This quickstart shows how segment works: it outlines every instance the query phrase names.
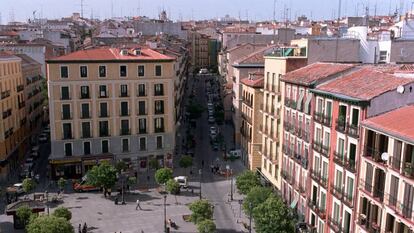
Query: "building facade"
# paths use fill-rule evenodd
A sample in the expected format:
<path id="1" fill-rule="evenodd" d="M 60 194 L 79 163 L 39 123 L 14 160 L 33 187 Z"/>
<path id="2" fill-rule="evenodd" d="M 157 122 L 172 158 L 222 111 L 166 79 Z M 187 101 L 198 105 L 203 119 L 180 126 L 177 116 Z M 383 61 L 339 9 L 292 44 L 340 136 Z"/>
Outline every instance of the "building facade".
<path id="1" fill-rule="evenodd" d="M 79 51 L 48 61 L 48 83 L 51 131 L 51 146 L 52 150 L 50 160 L 52 167 L 52 177 L 64 176 L 69 177 L 79 177 L 86 172 L 88 168 L 101 160 L 109 159 L 124 160 L 131 163 L 138 171 L 148 169 L 148 160 L 154 158 L 158 160 L 161 166 L 172 167 L 172 158 L 175 146 L 174 83 L 175 78 L 174 59 L 147 48 L 120 49 L 110 48 Z"/>

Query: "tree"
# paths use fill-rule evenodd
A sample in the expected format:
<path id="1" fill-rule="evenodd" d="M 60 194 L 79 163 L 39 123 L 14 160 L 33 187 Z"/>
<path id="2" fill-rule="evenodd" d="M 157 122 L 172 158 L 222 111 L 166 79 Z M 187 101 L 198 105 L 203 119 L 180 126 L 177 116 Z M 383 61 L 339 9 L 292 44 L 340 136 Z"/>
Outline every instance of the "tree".
<path id="1" fill-rule="evenodd" d="M 74 233 L 74 229 L 70 222 L 64 218 L 58 217 L 52 215 L 50 216 L 44 215 L 33 219 L 28 225 L 26 229 L 28 233 Z"/>
<path id="2" fill-rule="evenodd" d="M 192 212 L 191 217 L 191 221 L 197 224 L 197 223 L 202 221 L 206 219 L 212 219 L 213 215 L 213 206 L 206 200 L 198 200 L 190 204 L 189 208 Z"/>
<path id="3" fill-rule="evenodd" d="M 155 158 L 153 158 L 149 160 L 149 167 L 152 169 L 158 170 L 160 167 L 160 165 L 157 159 Z"/>
<path id="4" fill-rule="evenodd" d="M 247 195 L 244 199 L 243 207 L 244 211 L 250 215 L 250 210 L 255 208 L 256 207 L 260 204 L 264 202 L 272 195 L 272 191 L 269 188 L 258 186 L 251 188 Z"/>
<path id="5" fill-rule="evenodd" d="M 104 189 L 108 189 L 110 188 L 116 183 L 117 179 L 117 172 L 115 168 L 110 164 L 105 161 L 103 162 L 97 166 L 93 166 L 93 167 L 87 174 L 87 183 L 97 187 L 103 187 Z"/>
<path id="6" fill-rule="evenodd" d="M 192 166 L 193 164 L 193 160 L 191 156 L 183 156 L 179 161 L 179 165 L 180 167 L 185 169 L 186 170 L 185 174 L 186 172 L 187 174 L 187 168 Z"/>
<path id="7" fill-rule="evenodd" d="M 211 220 L 210 219 L 207 219 L 203 220 L 198 223 L 197 224 L 197 229 L 199 233 L 215 233 L 216 231 L 216 227 L 215 223 Z"/>
<path id="8" fill-rule="evenodd" d="M 53 214 L 53 216 L 57 217 L 61 217 L 64 218 L 69 221 L 72 217 L 72 214 L 70 210 L 64 207 L 60 207 L 56 208 Z"/>
<path id="9" fill-rule="evenodd" d="M 247 170 L 237 176 L 236 181 L 236 185 L 240 193 L 244 194 L 246 195 L 250 190 L 252 188 L 260 185 L 260 182 L 258 177 L 254 172 Z"/>
<path id="10" fill-rule="evenodd" d="M 162 169 L 158 169 L 155 174 L 155 179 L 158 184 L 166 184 L 167 181 L 173 178 L 172 171 L 171 169 L 167 168 L 160 168 Z"/>
<path id="11" fill-rule="evenodd" d="M 57 182 L 60 189 L 61 190 L 63 190 L 66 185 L 66 180 L 62 177 L 57 181 L 59 182 Z"/>
<path id="12" fill-rule="evenodd" d="M 285 205 L 281 199 L 275 196 L 271 196 L 264 202 L 260 204 L 255 208 L 253 210 L 253 216 L 257 233 L 272 233 L 276 232 L 281 233 L 289 233 L 294 232 L 294 219 L 291 210 Z"/>
<path id="13" fill-rule="evenodd" d="M 35 182 L 30 178 L 25 178 L 22 183 L 22 187 L 25 193 L 30 193 L 35 187 Z"/>
<path id="14" fill-rule="evenodd" d="M 115 166 L 116 170 L 120 173 L 121 171 L 125 171 L 128 167 L 126 163 L 125 162 L 121 160 L 122 161 L 118 161 Z"/>
<path id="15" fill-rule="evenodd" d="M 170 194 L 174 194 L 174 195 L 178 194 L 180 190 L 180 186 L 178 182 L 173 179 L 169 179 L 166 184 L 166 189 Z"/>
<path id="16" fill-rule="evenodd" d="M 137 178 L 134 176 L 130 176 L 129 178 L 128 176 L 127 183 L 130 187 L 131 186 L 137 183 Z"/>
<path id="17" fill-rule="evenodd" d="M 24 226 L 26 226 L 29 222 L 30 218 L 32 214 L 32 210 L 28 205 L 24 205 L 20 207 L 16 210 L 16 217 L 17 217 L 19 222 Z"/>

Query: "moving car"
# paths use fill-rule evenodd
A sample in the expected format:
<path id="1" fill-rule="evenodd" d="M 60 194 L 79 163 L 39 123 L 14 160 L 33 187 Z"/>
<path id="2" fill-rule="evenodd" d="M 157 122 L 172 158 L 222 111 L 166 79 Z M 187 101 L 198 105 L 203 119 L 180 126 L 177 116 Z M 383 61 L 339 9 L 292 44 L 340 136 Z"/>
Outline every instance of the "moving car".
<path id="1" fill-rule="evenodd" d="M 208 123 L 213 124 L 211 123 L 215 123 L 215 118 L 212 116 L 211 115 L 208 119 Z"/>
<path id="2" fill-rule="evenodd" d="M 101 189 L 98 187 L 92 186 L 94 185 L 87 184 L 86 180 L 87 180 L 86 174 L 82 179 L 80 183 L 78 182 L 74 182 L 72 187 L 75 191 L 79 192 L 96 191 Z"/>
<path id="3" fill-rule="evenodd" d="M 24 192 L 23 188 L 22 183 L 16 183 L 11 187 L 7 188 L 7 191 L 10 192 L 15 192 L 16 194 L 20 194 L 24 193 Z"/>
<path id="4" fill-rule="evenodd" d="M 180 188 L 187 188 L 188 186 L 188 177 L 186 176 L 178 176 L 173 179 L 177 182 L 178 182 L 178 183 L 180 186 Z"/>
<path id="5" fill-rule="evenodd" d="M 241 150 L 231 150 L 227 153 L 227 157 L 229 157 L 240 158 L 241 156 Z"/>
<path id="6" fill-rule="evenodd" d="M 200 68 L 199 74 L 207 74 L 208 73 L 208 69 L 204 68 L 202 68 L 201 70 Z"/>
<path id="7" fill-rule="evenodd" d="M 211 126 L 210 129 L 210 134 L 212 134 L 216 135 L 217 133 L 217 128 L 215 126 Z"/>

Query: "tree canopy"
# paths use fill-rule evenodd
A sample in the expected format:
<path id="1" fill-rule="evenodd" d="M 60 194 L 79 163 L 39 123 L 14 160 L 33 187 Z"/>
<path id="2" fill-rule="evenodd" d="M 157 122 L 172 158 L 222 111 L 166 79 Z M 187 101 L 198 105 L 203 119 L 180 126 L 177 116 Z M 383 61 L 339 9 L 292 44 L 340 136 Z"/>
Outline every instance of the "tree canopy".
<path id="1" fill-rule="evenodd" d="M 273 195 L 272 192 L 269 188 L 258 186 L 251 188 L 247 195 L 244 199 L 243 207 L 244 211 L 248 214 L 250 214 L 250 210 L 255 208 L 256 207 L 260 204 L 264 202 L 272 195 Z"/>
<path id="2" fill-rule="evenodd" d="M 34 191 L 35 186 L 35 182 L 30 178 L 25 178 L 22 183 L 22 187 L 25 193 L 28 193 L 32 191 L 33 189 Z"/>
<path id="3" fill-rule="evenodd" d="M 93 167 L 87 174 L 87 182 L 92 185 L 98 187 L 102 187 L 106 189 L 110 188 L 115 184 L 117 180 L 117 175 L 116 177 L 117 172 L 115 168 L 110 164 L 105 161 L 103 162 L 97 166 L 93 166 Z"/>
<path id="4" fill-rule="evenodd" d="M 179 166 L 183 168 L 187 168 L 193 165 L 193 160 L 191 156 L 186 156 L 188 155 L 184 156 L 179 160 Z"/>
<path id="5" fill-rule="evenodd" d="M 171 179 L 167 181 L 166 186 L 166 190 L 171 194 L 178 194 L 180 190 L 180 186 L 178 182 L 173 179 Z"/>
<path id="6" fill-rule="evenodd" d="M 24 226 L 26 226 L 29 222 L 30 218 L 32 214 L 32 211 L 30 207 L 26 205 L 24 205 L 20 207 L 16 210 L 16 216 L 23 225 Z"/>
<path id="7" fill-rule="evenodd" d="M 58 217 L 52 215 L 48 216 L 47 215 L 43 215 L 35 218 L 31 220 L 29 224 L 27 225 L 26 229 L 28 233 L 74 233 L 74 229 L 70 222 L 64 218 Z"/>
<path id="8" fill-rule="evenodd" d="M 66 180 L 62 177 L 57 181 L 59 182 L 57 182 L 60 189 L 64 189 L 64 188 L 66 185 Z"/>
<path id="9" fill-rule="evenodd" d="M 167 181 L 173 178 L 173 174 L 171 169 L 167 168 L 160 168 L 162 169 L 158 169 L 155 174 L 155 179 L 158 184 L 166 184 Z"/>
<path id="10" fill-rule="evenodd" d="M 149 160 L 149 167 L 152 169 L 156 169 L 157 171 L 160 167 L 160 165 L 157 159 L 155 158 L 153 158 Z"/>
<path id="11" fill-rule="evenodd" d="M 65 218 L 65 219 L 69 221 L 72 217 L 72 214 L 70 210 L 64 207 L 60 207 L 56 208 L 53 214 L 54 216 L 59 217 Z"/>
<path id="12" fill-rule="evenodd" d="M 213 215 L 213 206 L 206 200 L 198 200 L 190 204 L 189 208 L 192 212 L 191 217 L 191 221 L 197 224 L 199 222 L 206 219 L 212 219 Z"/>
<path id="13" fill-rule="evenodd" d="M 247 170 L 237 176 L 236 181 L 236 185 L 240 193 L 244 194 L 246 195 L 250 190 L 252 188 L 260 185 L 260 182 L 258 177 L 254 172 Z"/>
<path id="14" fill-rule="evenodd" d="M 276 232 L 281 233 L 289 233 L 294 232 L 294 219 L 291 211 L 288 206 L 285 205 L 281 199 L 275 196 L 271 196 L 264 202 L 260 204 L 255 208 L 253 210 L 253 216 L 255 223 L 255 228 L 257 233 L 272 233 Z"/>
<path id="15" fill-rule="evenodd" d="M 199 233 L 215 233 L 216 231 L 216 226 L 214 222 L 212 220 L 208 219 L 205 219 L 197 223 L 197 229 Z"/>

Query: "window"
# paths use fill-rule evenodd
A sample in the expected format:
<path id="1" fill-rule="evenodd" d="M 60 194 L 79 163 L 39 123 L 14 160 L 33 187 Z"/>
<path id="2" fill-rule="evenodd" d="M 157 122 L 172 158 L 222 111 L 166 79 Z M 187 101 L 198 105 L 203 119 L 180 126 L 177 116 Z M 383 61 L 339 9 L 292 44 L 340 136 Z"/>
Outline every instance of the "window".
<path id="1" fill-rule="evenodd" d="M 139 65 L 138 68 L 138 76 L 141 77 L 145 75 L 145 69 L 144 65 Z"/>
<path id="2" fill-rule="evenodd" d="M 72 130 L 71 123 L 63 123 L 63 139 L 72 139 Z"/>
<path id="3" fill-rule="evenodd" d="M 91 129 L 90 122 L 83 122 L 81 123 L 82 129 L 82 138 L 90 138 L 91 136 Z"/>
<path id="4" fill-rule="evenodd" d="M 141 137 L 140 139 L 139 137 L 139 145 L 140 151 L 144 151 L 147 150 L 146 139 L 145 137 Z"/>
<path id="5" fill-rule="evenodd" d="M 100 104 L 100 117 L 108 117 L 108 112 L 107 103 L 105 102 L 101 103 Z"/>
<path id="6" fill-rule="evenodd" d="M 123 139 L 122 140 L 122 152 L 129 152 L 129 140 L 125 138 Z"/>
<path id="7" fill-rule="evenodd" d="M 333 215 L 333 219 L 336 220 L 334 221 L 338 223 L 339 221 L 339 216 L 340 208 L 338 204 L 339 203 L 334 202 Z"/>
<path id="8" fill-rule="evenodd" d="M 60 74 L 61 78 L 68 78 L 68 67 L 66 66 L 61 66 L 60 69 Z"/>
<path id="9" fill-rule="evenodd" d="M 72 156 L 72 143 L 65 143 L 64 146 L 64 150 L 65 156 Z"/>
<path id="10" fill-rule="evenodd" d="M 328 152 L 329 154 L 330 139 L 330 133 L 327 131 L 325 131 L 324 140 L 324 146 L 328 148 Z"/>
<path id="11" fill-rule="evenodd" d="M 160 133 L 164 132 L 164 119 L 162 118 L 155 118 L 154 121 L 155 133 Z"/>
<path id="12" fill-rule="evenodd" d="M 89 75 L 88 74 L 87 66 L 80 66 L 80 76 L 81 78 L 85 78 Z"/>
<path id="13" fill-rule="evenodd" d="M 320 197 L 320 206 L 319 206 L 321 210 L 326 210 L 326 193 L 322 192 L 320 194 L 321 199 Z"/>
<path id="14" fill-rule="evenodd" d="M 120 77 L 126 77 L 127 75 L 127 66 L 125 65 L 121 65 L 120 68 Z"/>
<path id="15" fill-rule="evenodd" d="M 88 99 L 90 98 L 89 91 L 89 86 L 81 86 L 81 99 Z"/>
<path id="16" fill-rule="evenodd" d="M 99 136 L 101 137 L 105 137 L 109 136 L 109 128 L 108 121 L 100 121 L 99 124 Z"/>
<path id="17" fill-rule="evenodd" d="M 89 109 L 89 105 L 88 103 L 85 103 L 81 104 L 81 118 L 83 119 L 90 118 Z"/>
<path id="18" fill-rule="evenodd" d="M 128 97 L 128 90 L 127 85 L 123 84 L 121 85 L 120 86 L 120 97 Z"/>
<path id="19" fill-rule="evenodd" d="M 340 138 L 338 138 L 338 146 L 337 153 L 341 160 L 343 159 L 344 155 L 344 139 Z"/>
<path id="20" fill-rule="evenodd" d="M 154 102 L 155 110 L 154 108 L 154 113 L 157 114 L 164 114 L 164 101 L 162 100 L 158 100 Z"/>
<path id="21" fill-rule="evenodd" d="M 342 189 L 342 171 L 338 170 L 336 170 L 335 183 L 335 187 L 341 189 Z"/>
<path id="22" fill-rule="evenodd" d="M 99 66 L 99 77 L 106 77 L 106 66 Z"/>
<path id="23" fill-rule="evenodd" d="M 130 134 L 129 121 L 130 120 L 121 120 L 121 135 L 128 135 Z"/>
<path id="24" fill-rule="evenodd" d="M 63 104 L 62 107 L 62 120 L 66 120 L 71 119 L 70 109 L 70 105 L 68 104 Z"/>
<path id="25" fill-rule="evenodd" d="M 128 102 L 121 102 L 121 116 L 128 116 L 129 114 L 128 106 Z"/>
<path id="26" fill-rule="evenodd" d="M 387 56 L 387 51 L 380 51 L 379 58 L 379 62 L 386 62 Z"/>
<path id="27" fill-rule="evenodd" d="M 138 96 L 146 96 L 146 89 L 145 84 L 139 84 L 138 87 Z"/>
<path id="28" fill-rule="evenodd" d="M 107 140 L 102 140 L 101 143 L 101 147 L 102 153 L 109 153 L 109 141 Z"/>
<path id="29" fill-rule="evenodd" d="M 139 127 L 138 132 L 139 134 L 143 134 L 147 133 L 147 128 L 146 119 L 144 118 L 142 118 L 138 120 Z"/>
<path id="30" fill-rule="evenodd" d="M 62 87 L 61 88 L 61 99 L 64 100 L 69 100 L 70 98 L 69 91 L 69 87 L 65 86 L 64 86 Z"/>
<path id="31" fill-rule="evenodd" d="M 162 75 L 161 72 L 161 65 L 156 65 L 155 68 L 155 75 L 157 76 L 161 76 Z"/>
<path id="32" fill-rule="evenodd" d="M 154 87 L 154 95 L 156 96 L 160 96 L 164 95 L 163 86 L 163 84 L 155 84 Z"/>
<path id="33" fill-rule="evenodd" d="M 83 143 L 83 147 L 84 155 L 90 155 L 91 153 L 91 143 L 88 141 Z"/>
<path id="34" fill-rule="evenodd" d="M 157 149 L 162 149 L 163 147 L 163 137 L 162 136 L 158 136 L 156 137 Z"/>
<path id="35" fill-rule="evenodd" d="M 354 180 L 353 178 L 348 176 L 347 178 L 346 193 L 345 191 L 346 195 L 346 199 L 350 201 L 351 203 L 353 199 L 354 185 Z"/>
<path id="36" fill-rule="evenodd" d="M 138 104 L 138 115 L 146 115 L 146 102 L 144 101 L 139 101 Z"/>
<path id="37" fill-rule="evenodd" d="M 99 96 L 100 98 L 104 98 L 108 97 L 107 90 L 107 89 L 106 85 L 100 85 L 99 88 Z"/>

